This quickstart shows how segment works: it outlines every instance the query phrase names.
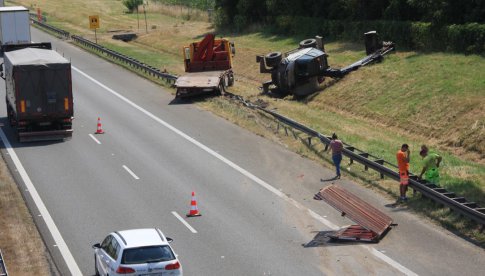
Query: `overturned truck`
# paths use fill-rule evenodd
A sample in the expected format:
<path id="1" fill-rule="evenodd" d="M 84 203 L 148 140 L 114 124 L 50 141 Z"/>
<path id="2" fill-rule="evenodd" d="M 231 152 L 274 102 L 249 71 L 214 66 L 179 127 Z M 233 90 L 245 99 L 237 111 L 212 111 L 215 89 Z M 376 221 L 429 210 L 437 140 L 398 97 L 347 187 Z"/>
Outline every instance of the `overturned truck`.
<path id="1" fill-rule="evenodd" d="M 356 62 L 350 65 L 340 69 L 333 68 L 328 65 L 327 56 L 324 47 L 322 37 L 317 36 L 315 39 L 308 39 L 301 41 L 298 48 L 282 54 L 281 52 L 273 52 L 266 55 L 257 55 L 256 60 L 260 65 L 260 73 L 271 73 L 271 80 L 263 83 L 262 87 L 263 93 L 267 93 L 280 96 L 284 96 L 291 94 L 298 96 L 304 96 L 316 92 L 323 81 L 327 77 L 338 79 L 359 68 L 374 62 L 378 62 L 382 60 L 384 55 L 395 50 L 395 44 L 392 42 L 380 42 L 376 31 L 372 31 L 364 34 L 365 40 L 366 52 L 367 56 Z"/>
<path id="2" fill-rule="evenodd" d="M 6 84 L 6 103 L 9 123 L 12 127 L 16 128 L 19 142 L 24 142 L 50 140 L 60 140 L 72 137 L 73 101 L 71 78 L 71 63 L 52 49 L 50 43 L 39 43 L 37 44 L 19 44 L 5 47 L 4 60 L 2 68 L 2 76 Z"/>

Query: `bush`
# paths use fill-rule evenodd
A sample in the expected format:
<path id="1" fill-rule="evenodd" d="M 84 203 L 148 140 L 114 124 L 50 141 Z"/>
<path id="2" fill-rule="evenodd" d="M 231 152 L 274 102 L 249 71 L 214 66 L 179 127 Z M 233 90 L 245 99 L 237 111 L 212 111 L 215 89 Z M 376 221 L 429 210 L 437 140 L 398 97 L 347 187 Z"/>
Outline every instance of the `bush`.
<path id="1" fill-rule="evenodd" d="M 485 54 L 485 24 L 471 23 L 459 25 L 438 26 L 430 23 L 420 22 L 398 21 L 387 21 L 383 20 L 367 21 L 325 20 L 321 18 L 294 16 L 279 16 L 271 18 L 270 30 L 278 34 L 306 36 L 322 35 L 326 39 L 336 39 L 352 41 L 363 41 L 363 33 L 372 30 L 377 30 L 382 39 L 396 42 L 399 47 L 417 50 L 430 51 L 449 51 L 470 54 Z"/>
<path id="2" fill-rule="evenodd" d="M 143 0 L 123 0 L 123 3 L 125 6 L 131 13 L 135 11 L 138 6 L 143 4 Z"/>

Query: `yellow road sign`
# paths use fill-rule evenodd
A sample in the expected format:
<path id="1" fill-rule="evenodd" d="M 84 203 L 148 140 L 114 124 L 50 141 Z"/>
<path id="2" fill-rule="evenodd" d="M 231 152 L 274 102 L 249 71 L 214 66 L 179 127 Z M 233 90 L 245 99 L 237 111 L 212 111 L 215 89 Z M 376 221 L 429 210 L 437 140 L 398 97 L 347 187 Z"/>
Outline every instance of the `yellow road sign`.
<path id="1" fill-rule="evenodd" d="M 91 15 L 93 16 L 89 16 L 90 29 L 95 29 L 99 28 L 99 16 L 97 15 Z"/>

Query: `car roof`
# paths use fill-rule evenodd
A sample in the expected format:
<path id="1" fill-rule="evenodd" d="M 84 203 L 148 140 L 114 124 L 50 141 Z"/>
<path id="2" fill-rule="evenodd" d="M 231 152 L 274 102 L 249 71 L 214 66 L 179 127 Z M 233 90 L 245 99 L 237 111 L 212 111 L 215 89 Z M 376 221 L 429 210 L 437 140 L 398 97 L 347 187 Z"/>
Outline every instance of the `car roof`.
<path id="1" fill-rule="evenodd" d="M 122 241 L 125 247 L 125 248 L 136 247 L 148 246 L 159 245 L 164 245 L 168 244 L 166 240 L 159 230 L 154 228 L 148 228 L 146 229 L 135 229 L 119 231 L 113 233 L 114 236 L 118 236 Z"/>

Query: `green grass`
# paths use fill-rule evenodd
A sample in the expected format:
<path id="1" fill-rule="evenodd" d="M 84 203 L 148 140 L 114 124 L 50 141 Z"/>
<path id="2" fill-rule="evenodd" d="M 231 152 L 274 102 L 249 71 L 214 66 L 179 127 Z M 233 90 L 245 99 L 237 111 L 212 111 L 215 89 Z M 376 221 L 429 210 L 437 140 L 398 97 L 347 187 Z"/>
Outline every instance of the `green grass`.
<path id="1" fill-rule="evenodd" d="M 136 47 L 130 44 L 124 45 L 116 44 L 107 42 L 103 42 L 102 45 L 105 47 L 124 54 L 128 56 L 136 59 L 144 63 L 148 64 L 161 70 L 174 67 L 175 65 L 179 65 L 180 62 L 178 58 L 170 54 L 156 53 L 152 51 L 140 47 Z"/>
<path id="2" fill-rule="evenodd" d="M 270 103 L 269 107 L 324 134 L 338 133 L 345 142 L 395 164 L 395 154 L 402 143 L 410 143 L 412 151 L 411 171 L 418 175 L 421 169 L 421 159 L 418 154 L 419 147 L 424 143 L 443 156 L 442 177 L 441 185 L 485 207 L 485 93 L 485 59 L 479 56 L 438 53 L 426 54 L 410 51 L 391 54 L 381 63 L 363 68 L 334 83 L 327 81 L 328 88 L 303 100 L 295 100 L 289 97 L 283 100 L 260 96 L 257 86 L 269 77 L 260 73 L 254 56 L 274 51 L 287 51 L 294 48 L 303 37 L 286 37 L 270 35 L 261 31 L 240 34 L 223 34 L 229 39 L 235 41 L 237 50 L 234 66 L 237 81 L 231 91 L 252 100 L 261 99 Z M 124 14 L 119 1 L 93 1 L 90 6 L 77 4 L 80 0 L 59 0 L 56 6 L 48 6 L 44 10 L 48 15 L 48 23 L 77 34 L 83 34 L 94 41 L 94 35 L 87 28 L 87 15 L 100 13 L 102 27 L 98 37 L 101 44 L 161 69 L 166 68 L 172 73 L 181 74 L 183 70 L 181 47 L 200 38 L 204 34 L 213 30 L 209 23 L 200 21 L 185 21 L 182 17 L 166 15 L 167 11 L 149 12 L 149 35 L 145 34 L 143 17 L 141 13 L 139 39 L 130 43 L 112 41 L 106 30 L 137 30 L 136 14 Z M 248 117 L 248 110 L 219 98 L 215 98 L 198 104 L 209 110 L 264 137 L 285 144 L 296 152 L 330 166 L 328 154 L 320 154 L 321 149 L 309 149 L 304 144 L 268 128 L 271 123 L 256 113 Z M 484 244 L 485 236 L 464 220 L 426 201 L 413 200 L 411 206 L 416 212 L 429 216 L 447 227 L 461 232 Z M 331 66 L 340 68 L 365 56 L 363 44 L 333 42 L 325 45 Z M 364 171 L 361 165 L 354 164 L 345 175 L 394 196 L 398 193 L 397 182 L 380 179 L 378 174 Z M 68 16 L 58 10 L 67 5 Z M 53 5 L 48 1 L 39 1 L 38 5 Z M 34 0 L 18 0 L 23 3 L 30 3 Z"/>

